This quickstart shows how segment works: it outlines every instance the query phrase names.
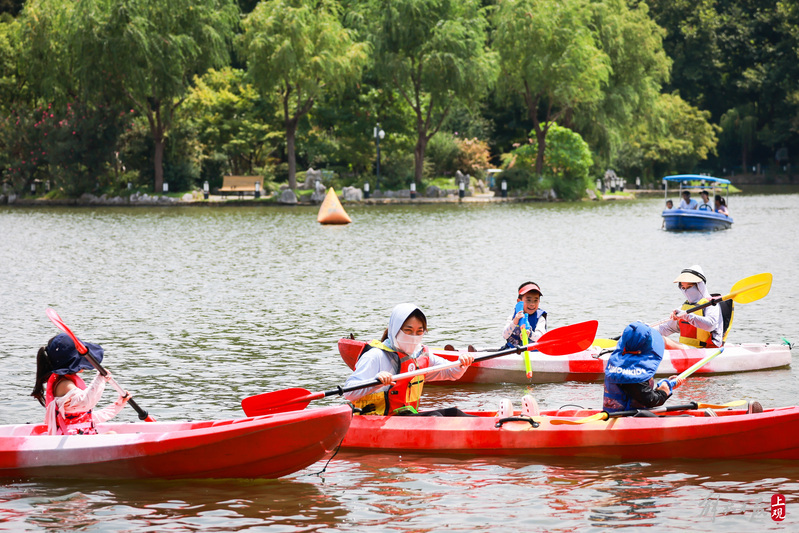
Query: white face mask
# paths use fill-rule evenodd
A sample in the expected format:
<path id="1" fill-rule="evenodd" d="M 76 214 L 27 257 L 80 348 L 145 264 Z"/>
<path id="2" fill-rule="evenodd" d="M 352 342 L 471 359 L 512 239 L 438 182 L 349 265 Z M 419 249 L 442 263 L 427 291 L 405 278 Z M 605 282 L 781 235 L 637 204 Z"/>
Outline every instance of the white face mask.
<path id="1" fill-rule="evenodd" d="M 681 289 L 685 296 L 688 302 L 695 303 L 702 299 L 703 295 L 701 291 L 695 286 L 693 286 L 687 289 Z"/>
<path id="2" fill-rule="evenodd" d="M 417 350 L 421 344 L 423 335 L 416 336 L 407 334 L 401 331 L 396 334 L 396 348 L 400 351 L 408 355 L 413 355 Z"/>

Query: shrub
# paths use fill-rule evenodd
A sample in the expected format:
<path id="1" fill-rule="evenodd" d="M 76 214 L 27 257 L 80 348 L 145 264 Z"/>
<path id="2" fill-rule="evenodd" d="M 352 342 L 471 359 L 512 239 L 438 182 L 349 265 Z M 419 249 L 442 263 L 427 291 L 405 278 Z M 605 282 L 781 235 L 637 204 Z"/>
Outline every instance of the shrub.
<path id="1" fill-rule="evenodd" d="M 502 178 L 507 181 L 509 189 L 521 188 L 527 179 L 527 190 L 535 194 L 539 194 L 550 188 L 554 189 L 559 198 L 573 200 L 581 198 L 589 184 L 589 172 L 592 162 L 592 158 L 589 147 L 579 134 L 567 128 L 552 124 L 547 137 L 543 176 L 536 177 L 534 172 L 537 153 L 537 142 L 533 137 L 525 144 L 502 156 L 503 168 Z"/>
<path id="2" fill-rule="evenodd" d="M 5 178 L 9 179 L 16 190 L 26 190 L 34 179 L 49 180 L 68 196 L 78 196 L 85 192 L 97 192 L 113 186 L 113 170 L 116 165 L 116 148 L 124 123 L 130 120 L 127 113 L 105 105 L 91 106 L 78 101 L 69 102 L 63 109 L 56 109 L 52 104 L 32 110 L 21 109 L 13 111 L 0 125 L 0 145 L 4 154 Z"/>
<path id="3" fill-rule="evenodd" d="M 490 151 L 487 143 L 476 138 L 470 139 L 459 139 L 457 142 L 459 148 L 455 163 L 457 168 L 462 172 L 481 179 L 485 177 L 485 172 L 490 166 Z"/>
<path id="4" fill-rule="evenodd" d="M 458 139 L 452 133 L 446 132 L 439 132 L 430 139 L 425 151 L 425 158 L 431 168 L 432 173 L 437 176 L 444 175 L 452 175 L 458 168 L 456 161 L 459 159 L 461 149 Z"/>

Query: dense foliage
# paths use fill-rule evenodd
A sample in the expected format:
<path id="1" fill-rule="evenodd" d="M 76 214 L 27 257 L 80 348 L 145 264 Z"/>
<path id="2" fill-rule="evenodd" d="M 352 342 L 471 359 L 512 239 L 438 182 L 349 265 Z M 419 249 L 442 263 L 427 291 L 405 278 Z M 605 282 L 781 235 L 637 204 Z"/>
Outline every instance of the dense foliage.
<path id="1" fill-rule="evenodd" d="M 165 180 L 172 190 L 196 188 L 205 180 L 217 186 L 223 174 L 259 174 L 296 188 L 298 172 L 309 167 L 329 169 L 338 185 L 376 183 L 376 125 L 386 133 L 380 142 L 380 188 L 407 188 L 409 184 L 461 172 L 481 177 L 489 166 L 500 166 L 512 192 L 542 194 L 552 189 L 561 198 L 579 198 L 609 167 L 622 177 L 654 183 L 665 173 L 702 171 L 718 175 L 764 172 L 768 179 L 789 175 L 799 159 L 799 4 L 783 0 L 415 0 L 119 0 L 0 0 L 0 182 L 22 194 L 45 183 L 67 195 L 118 190 L 130 182 L 159 192 Z"/>

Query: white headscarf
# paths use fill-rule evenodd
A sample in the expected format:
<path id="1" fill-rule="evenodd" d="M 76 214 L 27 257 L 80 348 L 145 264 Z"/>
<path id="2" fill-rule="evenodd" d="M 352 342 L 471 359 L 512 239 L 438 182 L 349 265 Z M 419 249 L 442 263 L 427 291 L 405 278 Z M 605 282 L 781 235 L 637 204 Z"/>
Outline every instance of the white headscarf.
<path id="1" fill-rule="evenodd" d="M 392 349 L 397 350 L 398 348 L 396 337 L 408 317 L 417 310 L 424 316 L 424 314 L 419 307 L 411 303 L 401 303 L 394 307 L 390 315 L 388 326 L 388 333 L 386 343 Z"/>

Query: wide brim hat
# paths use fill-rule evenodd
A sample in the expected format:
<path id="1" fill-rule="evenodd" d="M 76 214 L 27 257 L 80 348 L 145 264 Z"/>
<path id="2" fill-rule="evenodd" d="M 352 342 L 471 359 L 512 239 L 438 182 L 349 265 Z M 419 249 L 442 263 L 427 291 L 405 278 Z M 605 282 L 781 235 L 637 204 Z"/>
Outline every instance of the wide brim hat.
<path id="1" fill-rule="evenodd" d="M 694 265 L 689 268 L 683 269 L 678 277 L 674 281 L 674 283 L 684 282 L 687 283 L 706 283 L 706 278 L 701 267 L 698 265 Z"/>
<path id="2" fill-rule="evenodd" d="M 52 367 L 52 372 L 59 375 L 74 374 L 83 369 L 92 369 L 93 367 L 89 360 L 78 352 L 72 339 L 66 333 L 61 333 L 52 339 L 48 344 L 45 349 L 47 355 Z M 104 350 L 100 345 L 86 342 L 83 342 L 89 352 L 99 364 L 103 360 Z"/>
<path id="3" fill-rule="evenodd" d="M 647 381 L 653 377 L 663 357 L 665 350 L 665 342 L 663 336 L 655 329 L 639 321 L 630 324 L 625 328 L 616 348 L 609 358 L 606 370 L 606 376 L 611 382 L 620 383 L 635 383 Z"/>

